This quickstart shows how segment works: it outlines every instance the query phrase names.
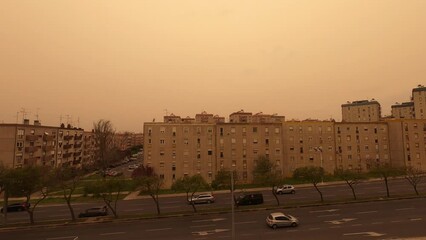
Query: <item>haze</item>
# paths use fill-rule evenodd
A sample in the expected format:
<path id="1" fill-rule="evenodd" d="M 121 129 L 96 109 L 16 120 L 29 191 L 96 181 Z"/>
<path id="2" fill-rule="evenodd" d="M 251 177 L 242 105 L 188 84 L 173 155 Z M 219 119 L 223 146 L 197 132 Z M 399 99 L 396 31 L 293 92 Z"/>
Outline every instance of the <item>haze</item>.
<path id="1" fill-rule="evenodd" d="M 62 115 L 62 122 L 71 122 L 75 125 L 90 130 L 94 121 L 101 119 L 109 119 L 118 131 L 142 131 L 144 122 L 161 119 L 167 112 L 186 117 L 204 111 L 226 117 L 231 113 L 243 109 L 249 112 L 279 113 L 289 119 L 341 119 L 341 104 L 350 101 L 375 98 L 381 103 L 383 115 L 390 114 L 390 106 L 396 102 L 409 101 L 412 88 L 425 82 L 426 70 L 426 1 L 386 0 L 271 1 L 225 0 L 221 1 L 193 0 L 182 1 L 170 0 L 142 1 L 72 0 L 68 1 L 48 0 L 27 1 L 21 0 L 0 0 L 0 123 L 15 123 L 20 109 L 25 108 L 31 121 L 38 116 L 43 125 L 58 126 Z M 18 116 L 19 123 L 22 118 L 21 112 Z"/>

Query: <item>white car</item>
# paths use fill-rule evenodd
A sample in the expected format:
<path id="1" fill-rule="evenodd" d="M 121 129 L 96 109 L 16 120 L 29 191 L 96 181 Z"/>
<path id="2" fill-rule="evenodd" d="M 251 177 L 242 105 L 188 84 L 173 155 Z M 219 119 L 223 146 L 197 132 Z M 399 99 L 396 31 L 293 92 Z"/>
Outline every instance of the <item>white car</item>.
<path id="1" fill-rule="evenodd" d="M 188 198 L 188 203 L 190 204 L 195 203 L 193 204 L 204 203 L 213 203 L 215 200 L 214 196 L 212 194 L 208 193 L 200 193 L 202 194 L 197 194 L 192 197 L 193 198 Z"/>
<path id="2" fill-rule="evenodd" d="M 283 212 L 274 212 L 276 213 L 271 213 L 266 219 L 266 224 L 270 227 L 274 229 L 275 229 L 278 227 L 284 227 L 288 226 L 295 227 L 299 225 L 299 223 L 298 219 L 291 215 L 282 213 Z"/>
<path id="3" fill-rule="evenodd" d="M 276 189 L 276 193 L 279 194 L 295 194 L 295 190 L 294 186 L 290 185 L 284 185 L 282 186 L 281 186 Z"/>

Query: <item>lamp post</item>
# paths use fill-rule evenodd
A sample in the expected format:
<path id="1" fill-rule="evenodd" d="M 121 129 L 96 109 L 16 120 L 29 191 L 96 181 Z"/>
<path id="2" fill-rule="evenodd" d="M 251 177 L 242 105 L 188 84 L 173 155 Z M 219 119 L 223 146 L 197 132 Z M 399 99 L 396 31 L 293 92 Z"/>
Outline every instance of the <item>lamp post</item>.
<path id="1" fill-rule="evenodd" d="M 323 151 L 322 146 L 318 146 L 320 147 L 315 147 L 314 150 L 319 152 L 320 154 L 320 167 L 323 168 Z M 323 176 L 321 179 L 322 185 L 323 183 Z"/>

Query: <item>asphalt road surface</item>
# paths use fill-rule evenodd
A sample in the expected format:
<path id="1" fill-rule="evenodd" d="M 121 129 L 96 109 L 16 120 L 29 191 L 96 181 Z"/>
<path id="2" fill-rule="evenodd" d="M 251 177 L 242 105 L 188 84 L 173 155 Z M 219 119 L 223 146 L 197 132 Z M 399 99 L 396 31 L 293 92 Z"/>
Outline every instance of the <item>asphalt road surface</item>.
<path id="1" fill-rule="evenodd" d="M 317 240 L 326 239 L 341 239 L 345 240 L 364 239 L 419 239 L 426 236 L 426 202 L 424 198 L 405 200 L 382 201 L 314 207 L 283 209 L 279 210 L 296 216 L 300 221 L 300 226 L 293 228 L 282 228 L 274 230 L 265 225 L 265 219 L 271 211 L 265 210 L 241 212 L 236 212 L 234 221 L 236 239 L 313 239 Z M 74 240 L 95 239 L 99 240 L 122 239 L 130 240 L 137 239 L 157 239 L 161 240 L 178 239 L 231 239 L 232 234 L 231 213 L 222 214 L 196 215 L 184 217 L 173 217 L 130 221 L 132 222 L 118 221 L 111 223 L 83 224 L 55 227 L 54 226 L 41 228 L 9 230 L 0 230 L 0 239 L 27 240 Z"/>

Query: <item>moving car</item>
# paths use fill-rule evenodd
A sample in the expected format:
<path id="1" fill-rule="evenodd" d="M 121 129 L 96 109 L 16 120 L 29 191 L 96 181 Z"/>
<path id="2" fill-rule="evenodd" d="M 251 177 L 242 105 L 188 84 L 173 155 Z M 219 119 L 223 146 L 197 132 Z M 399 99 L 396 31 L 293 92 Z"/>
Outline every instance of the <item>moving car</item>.
<path id="1" fill-rule="evenodd" d="M 240 195 L 236 201 L 236 204 L 239 205 L 251 205 L 262 204 L 263 202 L 263 197 L 262 193 L 245 193 L 241 195 Z"/>
<path id="2" fill-rule="evenodd" d="M 276 189 L 276 193 L 279 194 L 295 194 L 295 190 L 294 186 L 290 185 L 284 185 L 282 186 L 281 186 Z"/>
<path id="3" fill-rule="evenodd" d="M 270 215 L 266 218 L 266 224 L 270 227 L 274 229 L 275 229 L 278 227 L 284 227 L 289 226 L 294 227 L 298 226 L 299 222 L 298 219 L 291 215 L 282 213 L 283 212 L 275 212 L 275 213 L 268 214 Z"/>
<path id="4" fill-rule="evenodd" d="M 27 210 L 30 206 L 30 203 L 22 202 L 21 203 L 17 203 L 11 204 L 7 206 L 7 212 L 16 212 L 23 211 Z M 3 207 L 2 209 L 1 207 L 1 213 L 5 212 L 4 211 Z"/>
<path id="5" fill-rule="evenodd" d="M 215 200 L 214 196 L 210 193 L 202 193 L 200 194 L 195 195 L 191 198 L 188 198 L 188 203 L 190 204 L 195 203 L 193 204 L 206 203 L 213 203 Z"/>
<path id="6" fill-rule="evenodd" d="M 108 215 L 108 211 L 106 206 L 102 206 L 104 207 L 98 207 L 86 209 L 84 212 L 80 213 L 78 217 L 80 218 L 87 217 L 91 217 L 104 216 Z"/>

